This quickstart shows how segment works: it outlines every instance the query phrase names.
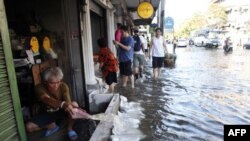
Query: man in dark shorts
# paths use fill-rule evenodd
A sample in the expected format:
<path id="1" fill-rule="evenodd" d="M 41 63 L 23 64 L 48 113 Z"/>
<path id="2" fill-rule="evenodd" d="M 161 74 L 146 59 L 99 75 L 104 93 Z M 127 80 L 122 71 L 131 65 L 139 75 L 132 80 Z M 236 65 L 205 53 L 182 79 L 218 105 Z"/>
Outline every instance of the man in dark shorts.
<path id="1" fill-rule="evenodd" d="M 120 42 L 116 41 L 113 41 L 116 46 L 118 47 L 119 51 L 119 64 L 120 72 L 122 76 L 122 86 L 125 87 L 127 86 L 127 82 L 129 77 L 131 80 L 131 87 L 134 88 L 134 78 L 132 70 L 132 63 L 133 57 L 134 43 L 133 36 L 132 38 L 129 34 L 129 30 L 127 26 L 123 26 L 121 27 L 122 31 L 122 35 L 123 35 Z"/>
<path id="2" fill-rule="evenodd" d="M 153 78 L 156 79 L 160 76 L 161 72 L 161 67 L 162 67 L 165 55 L 166 52 L 167 54 L 167 48 L 166 43 L 163 36 L 162 35 L 162 30 L 159 28 L 158 28 L 154 31 L 156 32 L 155 37 L 154 36 L 151 43 L 152 49 L 152 55 L 153 59 L 152 63 L 153 69 Z"/>

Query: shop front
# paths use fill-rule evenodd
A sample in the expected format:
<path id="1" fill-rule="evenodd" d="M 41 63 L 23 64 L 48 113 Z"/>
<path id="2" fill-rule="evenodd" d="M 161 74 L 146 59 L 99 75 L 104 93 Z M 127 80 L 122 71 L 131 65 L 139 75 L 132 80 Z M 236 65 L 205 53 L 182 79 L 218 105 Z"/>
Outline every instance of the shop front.
<path id="1" fill-rule="evenodd" d="M 42 71 L 51 66 L 57 66 L 63 69 L 64 77 L 63 81 L 65 81 L 69 86 L 72 99 L 78 102 L 80 106 L 88 109 L 86 94 L 82 45 L 80 25 L 80 18 L 81 2 L 77 0 L 44 0 L 40 1 L 28 0 L 23 1 L 15 0 L 1 0 L 0 14 L 1 12 L 1 21 L 0 66 L 0 103 L 1 107 L 0 112 L 0 140 L 26 140 L 26 136 L 24 128 L 24 122 L 33 115 L 33 106 L 35 103 L 35 97 L 34 88 L 41 80 Z"/>

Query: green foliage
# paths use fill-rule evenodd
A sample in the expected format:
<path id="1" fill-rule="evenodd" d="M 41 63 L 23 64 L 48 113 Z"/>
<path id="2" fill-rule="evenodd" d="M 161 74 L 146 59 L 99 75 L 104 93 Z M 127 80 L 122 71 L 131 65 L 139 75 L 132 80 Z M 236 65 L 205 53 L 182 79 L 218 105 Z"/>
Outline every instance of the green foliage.
<path id="1" fill-rule="evenodd" d="M 225 7 L 222 6 L 218 4 L 213 4 L 209 5 L 207 13 L 208 17 L 207 21 L 208 19 L 208 22 L 212 25 L 208 25 L 211 27 L 215 27 L 214 28 L 223 26 L 227 21 L 227 16 Z"/>
<path id="2" fill-rule="evenodd" d="M 227 16 L 226 11 L 224 7 L 218 4 L 210 4 L 207 11 L 205 14 L 200 13 L 196 13 L 189 19 L 183 23 L 179 29 L 176 29 L 176 31 L 175 35 L 178 37 L 184 38 L 189 37 L 191 32 L 198 29 L 208 27 L 215 28 L 222 27 L 227 21 Z"/>
<path id="3" fill-rule="evenodd" d="M 183 23 L 181 27 L 179 28 L 181 29 L 178 29 L 175 35 L 178 37 L 185 38 L 187 38 L 190 34 L 193 31 L 197 29 L 199 29 L 205 25 L 206 25 L 206 20 L 204 16 L 204 15 L 197 13 L 193 15 L 190 19 Z"/>

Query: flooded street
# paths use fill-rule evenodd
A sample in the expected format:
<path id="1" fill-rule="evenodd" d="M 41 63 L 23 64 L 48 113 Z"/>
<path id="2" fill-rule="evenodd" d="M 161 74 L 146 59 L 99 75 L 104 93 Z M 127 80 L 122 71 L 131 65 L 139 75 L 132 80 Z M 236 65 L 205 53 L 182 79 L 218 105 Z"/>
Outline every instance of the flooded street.
<path id="1" fill-rule="evenodd" d="M 141 120 L 140 129 L 147 136 L 142 140 L 149 141 L 187 141 L 202 140 L 212 141 L 223 140 L 223 124 L 250 124 L 250 54 L 250 50 L 235 49 L 232 54 L 225 55 L 221 48 L 213 50 L 206 49 L 201 47 L 189 47 L 187 48 L 176 48 L 177 59 L 175 68 L 170 69 L 165 67 L 162 71 L 162 77 L 158 80 L 151 80 L 152 68 L 149 62 L 145 69 L 145 81 L 136 83 L 136 89 L 134 90 L 119 91 L 119 93 L 127 97 L 131 101 L 139 102 L 144 109 L 145 118 Z"/>

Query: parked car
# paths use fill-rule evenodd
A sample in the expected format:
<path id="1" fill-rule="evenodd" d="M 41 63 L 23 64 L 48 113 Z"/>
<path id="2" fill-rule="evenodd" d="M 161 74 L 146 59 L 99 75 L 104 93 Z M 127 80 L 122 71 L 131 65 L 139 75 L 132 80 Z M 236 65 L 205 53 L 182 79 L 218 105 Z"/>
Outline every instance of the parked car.
<path id="1" fill-rule="evenodd" d="M 219 39 L 217 38 L 210 38 L 209 40 L 208 38 L 205 44 L 205 47 L 208 48 L 217 48 L 222 45 L 221 44 L 221 43 Z"/>
<path id="2" fill-rule="evenodd" d="M 198 36 L 200 37 L 195 37 L 194 40 L 194 45 L 198 47 L 202 47 L 205 46 L 206 41 L 207 39 L 203 36 Z"/>
<path id="3" fill-rule="evenodd" d="M 247 42 L 243 45 L 243 48 L 250 49 L 250 37 Z"/>
<path id="4" fill-rule="evenodd" d="M 187 40 L 185 39 L 178 39 L 177 44 L 178 47 L 186 47 L 187 45 Z"/>

